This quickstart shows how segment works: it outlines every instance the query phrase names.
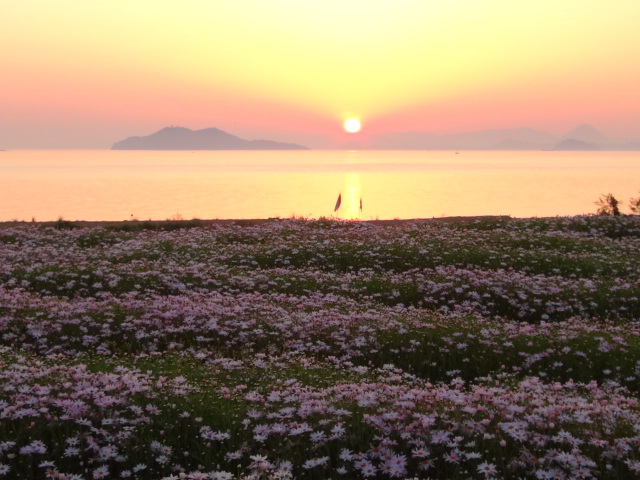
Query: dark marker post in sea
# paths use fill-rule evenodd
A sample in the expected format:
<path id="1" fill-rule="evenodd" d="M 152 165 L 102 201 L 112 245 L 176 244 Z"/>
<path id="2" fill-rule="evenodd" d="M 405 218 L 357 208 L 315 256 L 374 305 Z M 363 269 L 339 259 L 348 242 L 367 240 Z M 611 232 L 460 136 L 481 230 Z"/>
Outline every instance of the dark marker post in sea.
<path id="1" fill-rule="evenodd" d="M 341 192 L 338 197 L 335 205 L 334 212 L 338 211 L 341 205 Z"/>

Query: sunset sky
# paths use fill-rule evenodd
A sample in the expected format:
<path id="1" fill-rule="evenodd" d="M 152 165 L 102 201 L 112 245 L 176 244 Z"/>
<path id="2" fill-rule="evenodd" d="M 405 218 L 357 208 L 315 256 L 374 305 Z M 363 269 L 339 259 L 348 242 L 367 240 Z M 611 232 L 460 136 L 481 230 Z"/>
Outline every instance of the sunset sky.
<path id="1" fill-rule="evenodd" d="M 532 3 L 509 0 L 333 0 L 311 1 L 289 0 L 120 0 L 98 1 L 76 0 L 3 0 L 0 5 L 0 148 L 109 148 L 113 142 L 132 135 L 146 135 L 170 124 L 194 128 L 216 127 L 242 137 L 294 141 L 317 148 L 339 146 L 355 135 L 365 142 L 368 136 L 391 131 L 422 131 L 440 134 L 496 128 L 530 127 L 560 134 L 586 122 L 612 137 L 640 137 L 640 0 L 538 0 Z M 361 120 L 362 130 L 355 134 L 345 133 L 341 124 L 349 117 Z"/>

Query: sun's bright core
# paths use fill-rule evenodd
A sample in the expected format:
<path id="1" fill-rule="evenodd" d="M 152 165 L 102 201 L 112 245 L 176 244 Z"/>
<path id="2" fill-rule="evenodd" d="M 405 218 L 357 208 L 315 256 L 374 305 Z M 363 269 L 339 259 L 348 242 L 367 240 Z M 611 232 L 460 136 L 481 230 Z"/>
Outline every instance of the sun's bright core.
<path id="1" fill-rule="evenodd" d="M 344 123 L 344 128 L 347 132 L 351 133 L 355 133 L 361 130 L 361 125 L 360 121 L 354 118 L 349 118 L 351 119 L 347 119 Z"/>

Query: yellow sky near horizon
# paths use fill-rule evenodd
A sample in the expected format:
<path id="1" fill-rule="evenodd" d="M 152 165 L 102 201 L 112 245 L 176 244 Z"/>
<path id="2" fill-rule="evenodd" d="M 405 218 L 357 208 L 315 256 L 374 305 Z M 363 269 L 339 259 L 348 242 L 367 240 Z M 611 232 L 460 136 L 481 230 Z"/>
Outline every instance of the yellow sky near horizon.
<path id="1" fill-rule="evenodd" d="M 325 0 L 321 2 L 237 0 L 231 3 L 206 0 L 118 0 L 91 2 L 83 0 L 29 0 L 2 4 L 0 102 L 0 143 L 28 143 L 30 135 L 61 136 L 83 131 L 89 141 L 150 132 L 170 123 L 196 128 L 218 126 L 239 135 L 264 132 L 282 135 L 338 135 L 345 116 L 355 116 L 363 121 L 363 133 L 379 131 L 424 130 L 440 133 L 471 129 L 529 126 L 559 130 L 587 122 L 612 135 L 640 135 L 640 43 L 637 38 L 640 3 L 636 0 L 539 0 L 535 2 L 456 0 L 437 2 L 418 0 Z"/>

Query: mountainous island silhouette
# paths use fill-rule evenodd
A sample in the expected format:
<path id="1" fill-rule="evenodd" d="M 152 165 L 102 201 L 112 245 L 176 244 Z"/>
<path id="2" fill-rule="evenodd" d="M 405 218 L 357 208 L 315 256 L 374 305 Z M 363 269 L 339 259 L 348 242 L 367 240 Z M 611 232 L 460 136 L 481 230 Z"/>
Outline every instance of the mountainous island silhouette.
<path id="1" fill-rule="evenodd" d="M 526 127 L 511 129 L 497 129 L 439 135 L 427 132 L 409 131 L 384 133 L 374 136 L 371 140 L 370 147 L 374 149 L 440 150 L 546 150 L 583 151 L 606 150 L 635 151 L 640 150 L 640 142 L 636 139 L 621 139 L 611 138 L 606 136 L 590 125 L 581 125 L 562 136 L 557 136 L 550 133 Z"/>
<path id="2" fill-rule="evenodd" d="M 169 126 L 147 136 L 136 136 L 127 138 L 113 144 L 111 150 L 308 150 L 308 148 L 297 144 L 277 142 L 268 140 L 246 140 L 215 128 L 209 128 L 198 130 L 193 130 L 183 127 Z"/>
<path id="3" fill-rule="evenodd" d="M 371 136 L 366 143 L 345 144 L 337 148 L 363 148 L 381 150 L 534 150 L 581 151 L 640 151 L 640 141 L 636 139 L 620 139 L 608 137 L 589 125 L 581 125 L 562 136 L 526 127 L 510 129 L 496 129 L 440 135 L 422 131 L 406 131 L 382 133 Z M 267 140 L 246 140 L 215 128 L 193 130 L 184 127 L 170 126 L 149 135 L 129 137 L 113 144 L 111 150 L 308 150 L 308 147 L 293 143 L 286 143 Z"/>

